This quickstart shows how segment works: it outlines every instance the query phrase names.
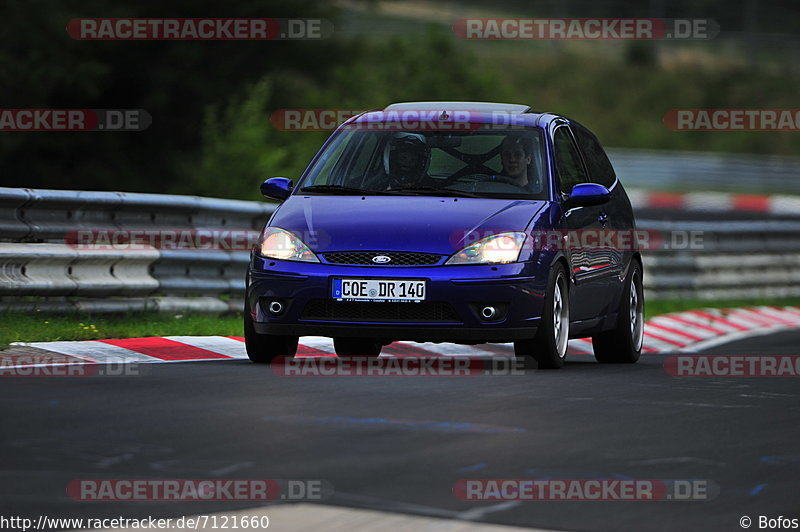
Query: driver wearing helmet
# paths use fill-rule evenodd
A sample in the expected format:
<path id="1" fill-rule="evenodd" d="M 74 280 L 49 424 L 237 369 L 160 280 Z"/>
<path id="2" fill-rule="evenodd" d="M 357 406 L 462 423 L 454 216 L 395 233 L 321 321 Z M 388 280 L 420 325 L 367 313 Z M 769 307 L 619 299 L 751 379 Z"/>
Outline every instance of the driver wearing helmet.
<path id="1" fill-rule="evenodd" d="M 430 162 L 430 151 L 426 139 L 423 135 L 412 133 L 395 133 L 386 146 L 383 159 L 384 168 L 387 178 L 387 189 L 424 186 L 428 180 L 427 173 Z"/>

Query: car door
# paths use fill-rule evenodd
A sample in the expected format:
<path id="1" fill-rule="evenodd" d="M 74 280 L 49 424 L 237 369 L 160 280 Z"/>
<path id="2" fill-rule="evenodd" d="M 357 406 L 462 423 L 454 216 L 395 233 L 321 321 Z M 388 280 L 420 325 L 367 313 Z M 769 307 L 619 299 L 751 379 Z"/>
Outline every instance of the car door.
<path id="1" fill-rule="evenodd" d="M 607 275 L 608 262 L 598 248 L 591 245 L 584 245 L 583 242 L 593 243 L 592 239 L 587 239 L 586 235 L 599 234 L 606 222 L 604 206 L 575 206 L 568 203 L 569 194 L 575 185 L 588 182 L 588 173 L 569 127 L 564 122 L 557 125 L 553 131 L 553 141 L 557 174 L 559 179 L 560 200 L 564 214 L 565 227 L 569 233 L 566 243 L 570 258 L 574 285 L 571 297 L 571 321 L 583 321 L 601 316 L 608 296 L 608 288 L 602 278 Z"/>
<path id="2" fill-rule="evenodd" d="M 606 218 L 604 229 L 614 237 L 604 241 L 608 244 L 598 250 L 598 263 L 608 265 L 599 271 L 608 291 L 609 312 L 616 312 L 620 289 L 623 284 L 621 278 L 625 266 L 633 255 L 635 246 L 633 231 L 635 227 L 630 203 L 621 185 L 617 180 L 614 170 L 605 152 L 594 134 L 577 122 L 571 121 L 570 126 L 587 168 L 590 182 L 602 185 L 611 191 L 610 199 L 601 209 L 600 215 Z"/>

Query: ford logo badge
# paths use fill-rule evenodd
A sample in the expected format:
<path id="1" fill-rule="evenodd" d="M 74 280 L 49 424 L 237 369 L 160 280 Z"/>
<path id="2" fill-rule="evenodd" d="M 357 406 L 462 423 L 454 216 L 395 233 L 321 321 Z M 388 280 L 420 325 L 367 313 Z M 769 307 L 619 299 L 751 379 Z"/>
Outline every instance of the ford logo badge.
<path id="1" fill-rule="evenodd" d="M 372 258 L 372 262 L 376 263 L 377 264 L 383 264 L 387 263 L 391 261 L 391 257 L 384 255 L 379 255 Z"/>

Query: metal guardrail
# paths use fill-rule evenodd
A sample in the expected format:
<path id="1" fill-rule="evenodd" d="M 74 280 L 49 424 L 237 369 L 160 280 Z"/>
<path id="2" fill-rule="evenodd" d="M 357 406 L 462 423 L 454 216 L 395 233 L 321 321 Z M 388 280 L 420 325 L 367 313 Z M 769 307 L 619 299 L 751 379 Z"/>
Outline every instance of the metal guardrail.
<path id="1" fill-rule="evenodd" d="M 0 308 L 24 310 L 38 307 L 59 310 L 130 311 L 153 310 L 203 310 L 222 311 L 240 307 L 239 303 L 244 290 L 244 270 L 249 259 L 248 251 L 217 249 L 173 250 L 139 246 L 134 249 L 114 249 L 110 246 L 91 249 L 68 244 L 68 236 L 81 231 L 183 231 L 259 231 L 274 209 L 275 204 L 189 196 L 132 193 L 0 188 Z M 27 301 L 28 296 L 44 296 L 47 300 Z M 230 302 L 221 301 L 218 296 L 232 296 Z"/>
<path id="2" fill-rule="evenodd" d="M 665 234 L 675 231 L 686 232 L 698 231 L 702 236 L 701 250 L 667 250 L 644 252 L 643 258 L 645 273 L 644 280 L 648 298 L 655 299 L 676 299 L 685 298 L 708 299 L 765 298 L 800 297 L 800 222 L 784 221 L 670 222 L 639 219 L 637 226 Z"/>
<path id="3" fill-rule="evenodd" d="M 63 244 L 50 244 L 2 243 L 0 247 L 0 290 L 3 295 L 31 295 L 68 296 L 76 295 L 100 297 L 146 295 L 159 289 L 159 282 L 149 274 L 149 266 L 159 259 L 159 252 L 155 250 L 102 250 L 80 251 Z"/>
<path id="4" fill-rule="evenodd" d="M 0 240 L 33 239 L 37 241 L 61 241 L 68 232 L 82 229 L 91 230 L 99 228 L 142 229 L 174 228 L 213 229 L 235 228 L 240 229 L 257 229 L 274 209 L 273 205 L 266 203 L 190 196 L 134 193 L 0 188 L 0 211 L 3 215 L 0 225 Z"/>
<path id="5" fill-rule="evenodd" d="M 86 192 L 0 188 L 0 309 L 86 310 L 95 312 L 208 310 L 216 312 L 239 308 L 244 289 L 244 273 L 249 257 L 248 251 L 207 250 L 133 249 L 81 249 L 65 243 L 65 235 L 78 230 L 116 229 L 125 230 L 234 230 L 259 231 L 274 209 L 274 204 L 187 196 L 106 192 Z M 645 285 L 649 299 L 694 298 L 701 299 L 800 296 L 800 222 L 776 221 L 727 222 L 670 222 L 639 219 L 639 228 L 657 231 L 702 231 L 702 248 L 694 250 L 651 251 L 644 253 Z"/>
<path id="6" fill-rule="evenodd" d="M 726 153 L 610 148 L 608 154 L 617 174 L 626 187 L 660 190 L 666 189 L 772 193 L 779 194 L 800 194 L 800 157 L 730 154 Z"/>

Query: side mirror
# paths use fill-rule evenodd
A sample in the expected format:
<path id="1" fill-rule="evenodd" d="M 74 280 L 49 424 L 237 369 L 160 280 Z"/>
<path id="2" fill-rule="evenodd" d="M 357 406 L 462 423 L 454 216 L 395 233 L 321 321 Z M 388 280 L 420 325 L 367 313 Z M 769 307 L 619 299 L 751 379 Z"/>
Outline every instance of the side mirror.
<path id="1" fill-rule="evenodd" d="M 293 187 L 293 182 L 291 179 L 283 177 L 275 177 L 266 180 L 261 184 L 260 189 L 262 195 L 268 198 L 282 201 L 289 196 Z"/>
<path id="2" fill-rule="evenodd" d="M 582 207 L 585 206 L 594 206 L 606 203 L 610 200 L 610 193 L 608 189 L 601 185 L 593 183 L 582 183 L 574 186 L 571 191 L 569 197 L 569 202 L 570 206 Z"/>

